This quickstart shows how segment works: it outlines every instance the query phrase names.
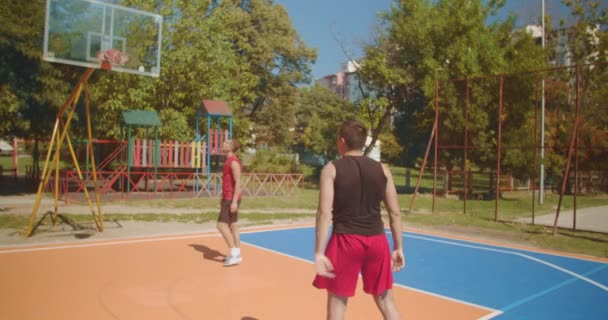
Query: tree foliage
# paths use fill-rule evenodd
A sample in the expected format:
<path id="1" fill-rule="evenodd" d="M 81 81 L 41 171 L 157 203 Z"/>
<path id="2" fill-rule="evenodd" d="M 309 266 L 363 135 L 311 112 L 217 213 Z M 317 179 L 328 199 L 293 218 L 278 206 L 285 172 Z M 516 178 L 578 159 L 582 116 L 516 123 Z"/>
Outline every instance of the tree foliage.
<path id="1" fill-rule="evenodd" d="M 460 78 L 471 78 L 491 74 L 497 75 L 541 68 L 544 60 L 542 49 L 534 44 L 533 38 L 522 32 L 514 32 L 514 16 L 491 24 L 487 23 L 488 17 L 503 5 L 502 1 L 441 0 L 437 1 L 413 0 L 394 2 L 390 11 L 383 16 L 384 29 L 380 30 L 376 42 L 366 48 L 366 56 L 362 63 L 361 78 L 379 94 L 365 105 L 373 106 L 375 117 L 369 117 L 375 137 L 383 131 L 383 127 L 388 125 L 391 115 L 396 115 L 396 125 L 408 123 L 407 128 L 397 129 L 401 143 L 420 152 L 429 139 L 421 139 L 430 132 L 434 119 L 436 81 L 440 80 L 440 111 L 444 128 L 440 132 L 440 139 L 445 145 L 462 144 L 465 119 L 464 105 L 466 90 L 464 84 L 445 80 Z M 469 136 L 478 147 L 495 146 L 496 140 L 495 131 L 497 127 L 498 82 L 479 81 L 470 85 L 469 93 L 477 98 L 470 105 Z M 526 109 L 534 98 L 534 80 L 520 82 L 514 81 L 509 90 L 519 93 L 518 101 L 513 100 L 508 107 L 511 125 L 516 127 L 522 125 L 533 110 Z M 441 163 L 449 167 L 462 162 L 462 153 L 443 149 Z M 477 164 L 482 167 L 489 166 L 496 159 L 480 151 L 476 156 Z M 407 157 L 412 161 L 412 154 Z"/>
<path id="2" fill-rule="evenodd" d="M 557 36 L 567 39 L 566 41 L 571 63 L 579 67 L 578 84 L 580 88 L 579 99 L 581 106 L 581 118 L 579 128 L 579 145 L 582 170 L 596 170 L 602 168 L 601 162 L 607 157 L 608 137 L 608 89 L 606 85 L 608 78 L 608 7 L 600 1 L 590 0 L 563 0 L 564 4 L 571 8 L 571 13 L 574 23 L 568 27 L 563 20 L 560 29 L 556 31 Z M 561 75 L 561 86 L 569 85 L 575 89 L 577 76 L 576 69 L 572 68 Z M 560 140 L 558 136 L 551 143 L 555 145 L 567 145 L 570 141 L 571 134 L 563 134 Z M 567 133 L 571 133 L 573 128 L 573 120 L 567 128 L 558 128 Z M 565 168 L 565 156 L 553 161 L 561 163 L 560 169 Z M 574 111 L 576 101 L 570 100 L 571 111 Z"/>
<path id="3" fill-rule="evenodd" d="M 195 115 L 203 99 L 225 100 L 230 104 L 234 117 L 234 134 L 244 140 L 255 134 L 258 143 L 284 145 L 292 141 L 288 130 L 294 126 L 294 110 L 299 84 L 309 81 L 310 65 L 316 59 L 316 52 L 305 45 L 293 27 L 284 7 L 269 0 L 178 1 L 168 0 L 124 0 L 113 3 L 145 11 L 158 13 L 164 17 L 161 65 L 161 76 L 157 78 L 114 72 L 97 71 L 89 81 L 94 130 L 94 135 L 100 138 L 118 138 L 120 134 L 120 112 L 129 109 L 158 111 L 163 122 L 161 134 L 164 138 L 185 139 L 194 137 Z M 82 68 L 40 61 L 45 7 L 43 0 L 30 1 L 11 1 L 0 8 L 3 23 L 0 27 L 0 67 L 2 100 L 0 115 L 12 121 L 2 124 L 0 134 L 24 137 L 38 131 L 41 137 L 51 128 L 56 109 L 64 102 L 75 81 L 84 70 Z"/>
<path id="4" fill-rule="evenodd" d="M 67 97 L 70 82 L 73 78 L 72 73 L 76 68 L 69 67 L 61 67 L 40 61 L 43 34 L 45 1 L 40 0 L 34 1 L 9 1 L 0 7 L 0 76 L 0 116 L 2 120 L 0 127 L 0 137 L 41 138 L 47 136 L 51 129 L 57 110 Z"/>
<path id="5" fill-rule="evenodd" d="M 295 141 L 300 143 L 304 147 L 318 155 L 322 155 L 329 160 L 337 157 L 336 138 L 338 127 L 343 121 L 356 118 L 356 111 L 351 104 L 330 90 L 318 84 L 316 84 L 308 88 L 305 87 L 300 89 L 300 94 L 297 105 L 295 135 Z"/>

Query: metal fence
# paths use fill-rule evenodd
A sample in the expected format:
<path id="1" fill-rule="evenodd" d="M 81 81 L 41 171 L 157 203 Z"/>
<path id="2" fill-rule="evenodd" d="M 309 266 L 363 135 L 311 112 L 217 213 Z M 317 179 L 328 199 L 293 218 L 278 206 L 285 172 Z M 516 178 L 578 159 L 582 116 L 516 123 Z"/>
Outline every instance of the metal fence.
<path id="1" fill-rule="evenodd" d="M 437 211 L 435 199 L 436 195 L 458 194 L 463 201 L 465 214 L 467 209 L 467 199 L 480 198 L 492 199 L 496 202 L 494 220 L 499 220 L 501 194 L 523 188 L 530 190 L 531 216 L 534 217 L 535 203 L 549 191 L 559 194 L 559 201 L 555 210 L 554 233 L 564 196 L 573 196 L 573 211 L 576 216 L 576 197 L 586 195 L 608 195 L 608 104 L 608 63 L 554 68 L 540 71 L 506 75 L 496 75 L 436 81 L 434 108 L 427 110 L 427 118 L 434 118 L 432 132 L 422 168 L 430 167 L 433 174 L 433 212 Z M 608 225 L 608 209 L 605 219 Z"/>

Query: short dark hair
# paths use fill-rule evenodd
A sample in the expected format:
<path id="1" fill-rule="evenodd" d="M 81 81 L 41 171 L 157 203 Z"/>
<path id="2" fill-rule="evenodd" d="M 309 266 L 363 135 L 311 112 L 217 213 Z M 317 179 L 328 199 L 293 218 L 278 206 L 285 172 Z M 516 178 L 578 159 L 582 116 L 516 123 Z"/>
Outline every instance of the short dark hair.
<path id="1" fill-rule="evenodd" d="M 365 145 L 366 140 L 367 136 L 367 129 L 363 124 L 358 121 L 354 120 L 350 120 L 343 122 L 339 129 L 339 137 L 344 139 L 347 146 L 349 150 L 361 150 Z"/>
<path id="2" fill-rule="evenodd" d="M 236 139 L 232 139 L 231 142 L 232 147 L 232 151 L 235 152 L 239 150 L 241 146 L 241 145 L 240 141 Z"/>

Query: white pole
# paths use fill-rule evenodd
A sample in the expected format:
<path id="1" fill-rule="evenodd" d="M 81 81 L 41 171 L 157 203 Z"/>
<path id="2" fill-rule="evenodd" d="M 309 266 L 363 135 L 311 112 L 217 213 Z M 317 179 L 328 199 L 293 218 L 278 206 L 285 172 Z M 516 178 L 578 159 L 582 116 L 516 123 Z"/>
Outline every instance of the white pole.
<path id="1" fill-rule="evenodd" d="M 542 95 L 541 100 L 541 146 L 540 155 L 541 161 L 540 170 L 539 203 L 542 205 L 544 202 L 545 191 L 544 188 L 544 175 L 545 171 L 544 168 L 545 128 L 545 82 L 543 77 L 541 84 Z M 542 16 L 541 29 L 542 27 L 541 34 L 542 38 L 541 41 L 543 50 L 545 47 L 545 0 L 542 0 L 541 16 Z"/>

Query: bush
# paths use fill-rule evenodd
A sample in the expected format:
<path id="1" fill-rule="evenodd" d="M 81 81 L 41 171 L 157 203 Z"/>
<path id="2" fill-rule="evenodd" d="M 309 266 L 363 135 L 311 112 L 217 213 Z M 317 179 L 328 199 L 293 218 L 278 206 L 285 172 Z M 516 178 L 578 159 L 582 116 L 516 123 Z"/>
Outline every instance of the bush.
<path id="1" fill-rule="evenodd" d="M 258 173 L 303 173 L 303 171 L 297 160 L 296 155 L 286 154 L 281 154 L 277 153 L 272 150 L 257 150 L 255 154 L 249 159 L 245 165 L 245 172 Z"/>

